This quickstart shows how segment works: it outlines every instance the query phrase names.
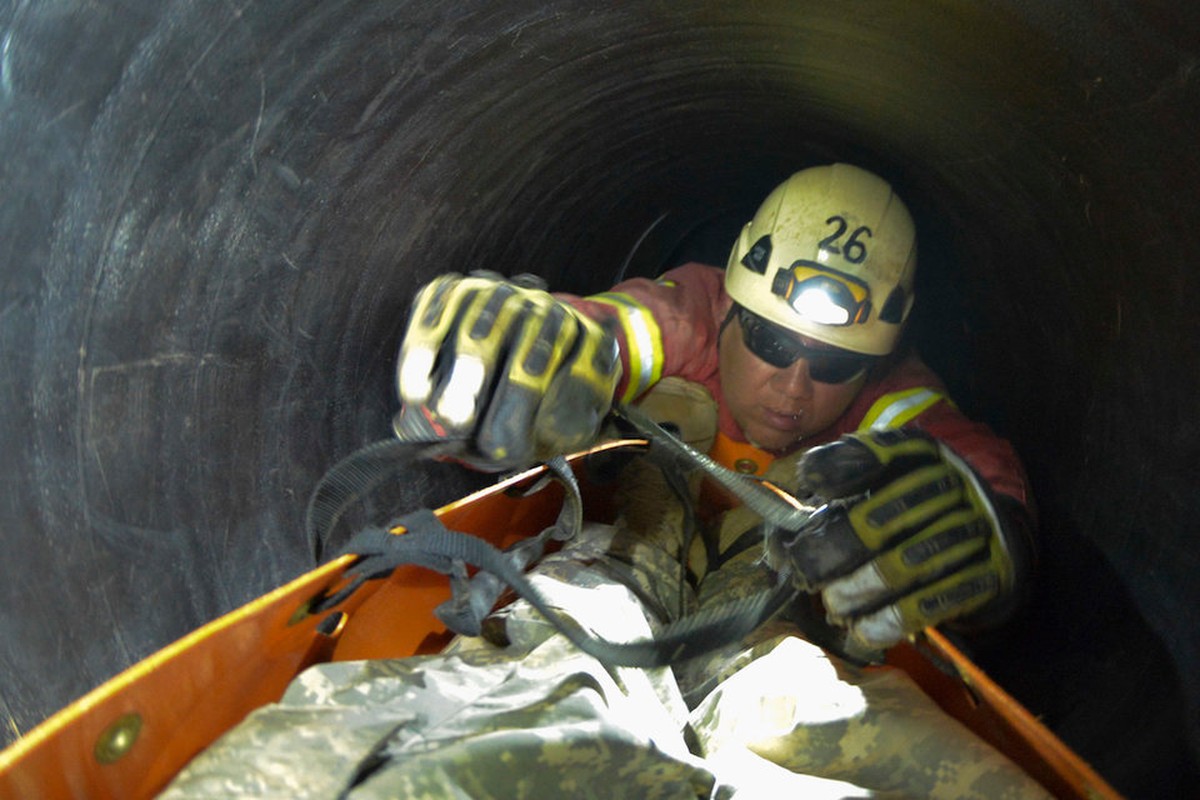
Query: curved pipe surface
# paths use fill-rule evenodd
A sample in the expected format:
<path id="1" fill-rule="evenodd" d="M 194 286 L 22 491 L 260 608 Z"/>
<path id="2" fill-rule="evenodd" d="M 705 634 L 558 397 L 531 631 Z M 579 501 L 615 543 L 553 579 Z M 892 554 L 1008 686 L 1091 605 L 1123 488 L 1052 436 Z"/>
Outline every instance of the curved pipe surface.
<path id="1" fill-rule="evenodd" d="M 622 275 L 651 274 L 687 257 L 723 262 L 733 232 L 769 188 L 795 168 L 832 159 L 852 160 L 890 177 L 915 210 L 923 248 L 914 336 L 966 410 L 1011 438 L 1025 457 L 1039 498 L 1045 542 L 1037 603 L 1015 632 L 977 647 L 982 664 L 1128 793 L 1154 789 L 1152 775 L 1186 774 L 1200 719 L 1196 457 L 1200 450 L 1196 263 L 1200 263 L 1198 19 L 1191 5 L 1149 0 L 1094 4 L 891 2 L 623 3 L 608 9 L 575 0 L 433 3 L 397 2 L 137 0 L 105 6 L 75 1 L 0 5 L 0 248 L 4 474 L 0 708 L 10 738 L 136 659 L 310 567 L 301 526 L 305 498 L 325 468 L 354 448 L 389 431 L 393 354 L 414 288 L 442 270 L 537 271 L 559 290 L 601 291 Z M 461 495 L 472 479 L 442 465 L 422 465 L 392 501 L 403 507 Z"/>

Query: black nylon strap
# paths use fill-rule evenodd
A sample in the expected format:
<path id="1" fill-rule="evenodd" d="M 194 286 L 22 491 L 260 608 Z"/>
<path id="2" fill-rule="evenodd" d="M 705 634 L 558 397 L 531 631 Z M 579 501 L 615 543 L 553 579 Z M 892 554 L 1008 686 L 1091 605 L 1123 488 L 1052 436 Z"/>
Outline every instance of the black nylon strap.
<path id="1" fill-rule="evenodd" d="M 452 631 L 478 636 L 482 622 L 506 585 L 512 588 L 580 649 L 609 665 L 652 668 L 695 657 L 741 639 L 777 612 L 797 591 L 787 570 L 777 574 L 771 589 L 679 619 L 661 629 L 655 638 L 629 643 L 614 643 L 590 635 L 569 618 L 552 609 L 523 572 L 542 555 L 547 538 L 569 539 L 582 525 L 582 502 L 574 474 L 563 458 L 547 462 L 553 477 L 564 485 L 566 500 L 555 525 L 503 552 L 480 538 L 447 529 L 432 511 L 422 509 L 395 520 L 386 529 L 373 527 L 359 531 L 342 550 L 360 557 L 347 573 L 353 580 L 343 589 L 312 604 L 312 613 L 331 609 L 350 597 L 365 581 L 389 576 L 400 565 L 417 565 L 450 576 L 453 597 L 437 609 L 438 616 Z M 399 438 L 365 446 L 334 466 L 320 481 L 307 507 L 306 532 L 314 552 L 319 558 L 324 540 L 347 509 L 419 457 L 463 451 L 465 443 L 419 426 L 398 426 Z M 795 532 L 810 518 L 812 509 L 752 478 L 728 470 L 676 438 L 635 407 L 618 407 L 615 412 L 649 440 L 652 452 L 675 489 L 687 496 L 685 474 L 698 468 L 745 503 L 771 526 Z M 408 531 L 400 536 L 388 531 L 397 525 Z M 480 570 L 469 578 L 467 564 Z"/>
<path id="2" fill-rule="evenodd" d="M 683 472 L 698 469 L 742 501 L 745 506 L 756 513 L 769 525 L 788 531 L 797 531 L 807 523 L 814 509 L 805 506 L 789 495 L 771 490 L 766 483 L 759 479 L 729 470 L 665 430 L 641 410 L 632 406 L 617 405 L 613 411 L 628 422 L 666 457 L 672 458 Z"/>
<path id="3" fill-rule="evenodd" d="M 453 631 L 470 635 L 479 635 L 484 620 L 491 612 L 507 585 L 494 571 L 480 570 L 473 576 L 468 576 L 465 562 L 456 561 L 450 574 L 452 596 L 435 610 L 436 616 Z M 574 537 L 582 527 L 582 500 L 574 473 L 562 456 L 549 460 L 546 465 L 554 479 L 564 486 L 565 501 L 556 522 L 535 536 L 520 540 L 500 553 L 517 570 L 522 572 L 541 558 L 548 540 L 566 541 Z"/>
<path id="4" fill-rule="evenodd" d="M 373 443 L 361 448 L 337 463 L 324 474 L 312 494 L 306 510 L 305 526 L 308 545 L 318 563 L 323 559 L 325 543 L 347 509 L 396 476 L 416 459 L 431 457 L 445 452 L 446 441 L 431 436 L 427 438 L 389 439 Z"/>
<path id="5" fill-rule="evenodd" d="M 332 609 L 353 594 L 367 580 L 384 578 L 401 565 L 411 564 L 450 574 L 458 563 L 469 564 L 494 575 L 537 610 L 582 651 L 611 666 L 658 667 L 697 656 L 741 639 L 772 615 L 796 593 L 787 575 L 780 575 L 770 590 L 686 617 L 663 628 L 655 638 L 619 644 L 589 634 L 570 619 L 551 607 L 522 571 L 503 552 L 478 537 L 447 529 L 432 511 L 424 509 L 397 519 L 394 524 L 405 528 L 407 533 L 397 535 L 381 528 L 366 528 L 354 536 L 345 549 L 361 558 L 346 574 L 354 576 L 352 582 L 338 593 L 313 606 L 315 613 Z M 478 635 L 478 629 L 457 631 L 467 635 Z"/>

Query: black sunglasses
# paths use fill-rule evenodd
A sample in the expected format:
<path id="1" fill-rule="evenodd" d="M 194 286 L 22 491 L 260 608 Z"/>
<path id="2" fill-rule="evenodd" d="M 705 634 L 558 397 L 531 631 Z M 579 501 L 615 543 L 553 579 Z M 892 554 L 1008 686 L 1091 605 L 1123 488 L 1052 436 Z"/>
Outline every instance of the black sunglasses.
<path id="1" fill-rule="evenodd" d="M 737 313 L 746 347 L 756 356 L 771 366 L 781 369 L 789 367 L 801 358 L 806 359 L 809 375 L 813 381 L 826 384 L 839 384 L 846 383 L 858 377 L 869 368 L 875 357 L 852 352 L 820 350 L 806 347 L 785 331 L 740 306 Z"/>

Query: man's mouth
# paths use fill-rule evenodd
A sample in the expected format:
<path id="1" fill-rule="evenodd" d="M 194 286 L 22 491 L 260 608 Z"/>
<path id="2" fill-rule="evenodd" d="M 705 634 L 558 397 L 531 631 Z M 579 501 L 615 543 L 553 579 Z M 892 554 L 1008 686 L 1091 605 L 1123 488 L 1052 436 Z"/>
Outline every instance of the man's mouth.
<path id="1" fill-rule="evenodd" d="M 783 412 L 767 408 L 763 408 L 763 418 L 767 425 L 775 429 L 785 431 L 790 431 L 799 429 L 802 425 L 803 411 L 789 412 Z"/>

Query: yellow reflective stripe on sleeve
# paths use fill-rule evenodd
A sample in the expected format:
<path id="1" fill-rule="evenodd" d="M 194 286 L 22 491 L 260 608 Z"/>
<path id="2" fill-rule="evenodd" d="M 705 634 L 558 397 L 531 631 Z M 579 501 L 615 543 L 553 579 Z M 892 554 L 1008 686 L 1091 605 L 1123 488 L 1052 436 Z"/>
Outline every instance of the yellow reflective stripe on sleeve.
<path id="1" fill-rule="evenodd" d="M 889 429 L 900 428 L 942 399 L 952 402 L 946 395 L 925 387 L 918 387 L 884 395 L 873 403 L 857 429 L 863 431 L 871 429 Z"/>
<path id="2" fill-rule="evenodd" d="M 631 402 L 656 383 L 661 377 L 663 365 L 663 348 L 661 331 L 650 310 L 629 295 L 621 292 L 608 292 L 588 297 L 589 300 L 611 306 L 617 313 L 618 319 L 625 333 L 630 374 L 628 385 L 621 399 L 622 402 Z"/>

